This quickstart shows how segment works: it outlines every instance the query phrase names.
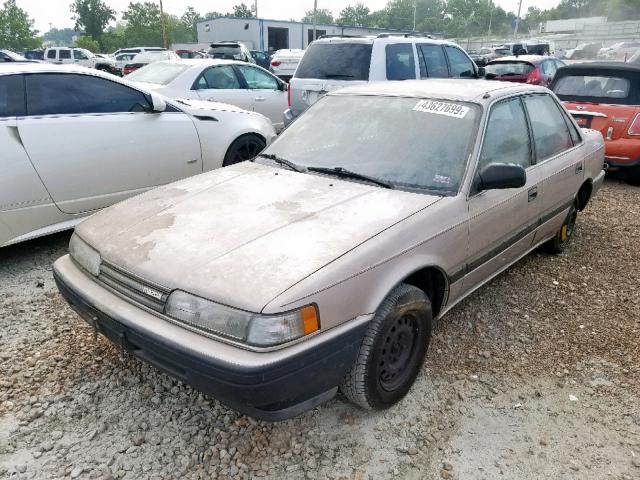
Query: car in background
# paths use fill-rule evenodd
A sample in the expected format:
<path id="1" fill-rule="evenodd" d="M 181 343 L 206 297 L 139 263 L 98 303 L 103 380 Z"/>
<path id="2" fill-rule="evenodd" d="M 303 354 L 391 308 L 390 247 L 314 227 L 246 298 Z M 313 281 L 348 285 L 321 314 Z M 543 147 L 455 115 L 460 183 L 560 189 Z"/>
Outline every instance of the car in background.
<path id="1" fill-rule="evenodd" d="M 493 46 L 501 50 L 506 50 L 510 53 L 508 55 L 518 56 L 521 55 L 527 55 L 528 53 L 527 47 L 526 43 L 518 42 L 513 43 L 507 43 L 498 45 Z"/>
<path id="2" fill-rule="evenodd" d="M 53 264 L 54 276 L 61 293 L 91 327 L 139 359 L 253 417 L 275 420 L 290 418 L 332 398 L 339 388 L 352 403 L 369 410 L 387 409 L 403 399 L 420 373 L 436 322 L 462 300 L 540 245 L 557 254 L 570 245 L 579 211 L 583 210 L 603 182 L 603 140 L 597 132 L 580 130 L 550 90 L 536 86 L 472 80 L 433 80 L 363 84 L 326 95 L 277 138 L 257 159 L 158 189 L 100 212 L 78 226 L 70 243 L 70 253 Z"/>
<path id="3" fill-rule="evenodd" d="M 0 69 L 0 143 L 2 147 L 0 185 L 0 247 L 71 228 L 83 218 L 102 208 L 152 188 L 256 156 L 276 135 L 270 121 L 261 115 L 224 104 L 188 100 L 174 101 L 135 86 L 115 76 L 92 69 L 70 65 L 32 64 L 15 63 Z"/>
<path id="4" fill-rule="evenodd" d="M 235 60 L 250 63 L 256 63 L 249 50 L 243 43 L 232 41 L 224 41 L 220 42 L 216 42 L 211 44 L 207 54 L 209 58 L 216 59 Z"/>
<path id="5" fill-rule="evenodd" d="M 476 51 L 472 52 L 468 52 L 473 61 L 479 66 L 484 66 L 491 61 L 496 59 L 502 57 L 510 55 L 510 50 L 505 48 L 493 47 L 484 47 Z"/>
<path id="6" fill-rule="evenodd" d="M 334 36 L 317 39 L 308 47 L 289 85 L 289 108 L 285 113 L 285 125 L 289 124 L 326 93 L 348 86 L 367 82 L 438 78 L 480 78 L 482 72 L 465 51 L 453 42 L 433 39 L 428 36 L 418 36 L 383 34 L 376 37 L 360 37 Z"/>
<path id="7" fill-rule="evenodd" d="M 178 56 L 175 52 L 167 50 L 161 51 L 148 51 L 137 54 L 127 63 L 124 66 L 122 71 L 123 75 L 127 75 L 149 64 L 160 61 L 169 60 L 179 60 Z"/>
<path id="8" fill-rule="evenodd" d="M 21 55 L 18 54 L 9 50 L 0 49 L 0 64 L 4 63 L 17 62 L 27 63 L 38 62 L 35 60 L 30 60 Z"/>
<path id="9" fill-rule="evenodd" d="M 56 64 L 73 64 L 90 68 L 94 68 L 109 73 L 118 74 L 119 72 L 116 65 L 116 61 L 110 58 L 102 58 L 98 57 L 88 50 L 80 48 L 56 47 L 46 48 L 44 55 L 45 62 Z"/>
<path id="10" fill-rule="evenodd" d="M 116 69 L 120 72 L 120 75 L 124 75 L 124 67 L 138 54 L 134 53 L 121 53 L 115 56 L 116 65 Z"/>
<path id="11" fill-rule="evenodd" d="M 270 67 L 270 62 L 271 56 L 268 52 L 256 50 L 250 50 L 251 55 L 255 61 L 256 64 L 261 67 L 268 70 Z"/>
<path id="12" fill-rule="evenodd" d="M 163 61 L 152 63 L 128 75 L 126 79 L 146 89 L 157 92 L 169 98 L 182 98 L 220 102 L 263 114 L 272 121 L 277 132 L 283 129 L 283 113 L 287 106 L 287 84 L 259 66 L 239 61 L 204 59 L 182 59 L 171 61 Z"/>
<path id="13" fill-rule="evenodd" d="M 175 52 L 178 56 L 179 57 L 183 59 L 203 59 L 208 57 L 205 53 L 198 51 L 191 50 L 187 50 L 181 49 L 183 50 L 176 50 Z"/>
<path id="14" fill-rule="evenodd" d="M 488 63 L 485 68 L 485 78 L 489 80 L 494 80 L 524 83 L 535 85 L 549 86 L 551 83 L 558 69 L 565 65 L 564 62 L 548 56 L 528 55 L 513 57 L 505 57 L 494 60 Z"/>
<path id="15" fill-rule="evenodd" d="M 552 89 L 562 101 L 581 127 L 600 131 L 605 141 L 605 161 L 609 168 L 623 171 L 631 184 L 640 185 L 640 66 L 627 63 L 604 62 L 594 63 L 573 64 L 560 69 L 552 85 Z"/>
<path id="16" fill-rule="evenodd" d="M 607 60 L 620 61 L 624 62 L 633 56 L 636 52 L 640 50 L 640 41 L 631 41 L 627 42 L 620 42 L 608 47 L 601 48 L 597 54 L 597 58 L 603 60 Z"/>
<path id="17" fill-rule="evenodd" d="M 537 55 L 546 56 L 550 55 L 552 51 L 551 43 L 532 39 L 525 42 L 527 53 L 529 55 Z"/>
<path id="18" fill-rule="evenodd" d="M 631 56 L 627 61 L 627 63 L 638 65 L 640 65 L 640 48 L 636 53 Z"/>
<path id="19" fill-rule="evenodd" d="M 148 51 L 164 51 L 167 49 L 160 47 L 131 47 L 129 48 L 125 48 L 119 49 L 112 54 L 111 53 L 111 57 L 115 57 L 121 54 L 129 53 L 130 54 L 136 54 Z"/>
<path id="20" fill-rule="evenodd" d="M 44 60 L 44 50 L 28 50 L 22 53 L 23 57 L 24 57 L 29 60 Z"/>
<path id="21" fill-rule="evenodd" d="M 601 43 L 591 42 L 579 44 L 575 49 L 566 50 L 564 58 L 570 60 L 595 59 L 601 47 Z"/>
<path id="22" fill-rule="evenodd" d="M 305 52 L 304 50 L 298 49 L 285 49 L 276 51 L 272 54 L 269 68 L 272 73 L 287 82 L 291 79 L 297 68 Z"/>

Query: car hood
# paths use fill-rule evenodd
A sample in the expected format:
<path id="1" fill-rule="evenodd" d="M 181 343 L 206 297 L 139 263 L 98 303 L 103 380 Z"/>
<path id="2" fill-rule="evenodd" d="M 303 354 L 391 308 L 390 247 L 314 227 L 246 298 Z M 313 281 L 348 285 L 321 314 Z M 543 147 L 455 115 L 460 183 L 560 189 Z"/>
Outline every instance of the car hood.
<path id="1" fill-rule="evenodd" d="M 225 304 L 251 311 L 260 311 L 278 295 L 339 257 L 343 256 L 382 231 L 436 202 L 440 197 L 385 189 L 371 185 L 345 181 L 330 177 L 300 173 L 250 162 L 246 162 L 201 175 L 154 190 L 97 213 L 76 228 L 78 235 L 99 251 L 104 261 L 119 267 L 143 279 L 171 289 L 180 289 Z"/>

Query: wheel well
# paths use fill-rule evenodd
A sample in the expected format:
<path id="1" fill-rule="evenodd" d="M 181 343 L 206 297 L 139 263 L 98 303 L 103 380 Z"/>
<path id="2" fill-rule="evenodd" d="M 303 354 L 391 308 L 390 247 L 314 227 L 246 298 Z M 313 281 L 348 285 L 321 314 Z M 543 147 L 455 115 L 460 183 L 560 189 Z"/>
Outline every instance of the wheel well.
<path id="1" fill-rule="evenodd" d="M 448 283 L 446 275 L 442 270 L 437 267 L 431 266 L 418 270 L 403 280 L 404 282 L 420 289 L 427 294 L 432 303 L 433 314 L 435 318 L 440 312 L 446 298 Z"/>
<path id="2" fill-rule="evenodd" d="M 576 199 L 577 199 L 577 206 L 579 211 L 583 211 L 586 207 L 590 199 L 592 191 L 592 184 L 590 180 L 585 181 L 578 192 Z"/>

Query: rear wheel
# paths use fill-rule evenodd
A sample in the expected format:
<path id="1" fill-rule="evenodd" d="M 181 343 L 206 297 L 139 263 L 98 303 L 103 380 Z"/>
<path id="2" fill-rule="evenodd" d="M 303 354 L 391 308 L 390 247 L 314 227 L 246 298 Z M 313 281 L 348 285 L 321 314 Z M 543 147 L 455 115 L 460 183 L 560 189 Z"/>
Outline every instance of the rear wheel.
<path id="1" fill-rule="evenodd" d="M 340 387 L 343 394 L 354 403 L 366 409 L 383 409 L 391 406 L 403 398 L 412 386 L 419 372 L 427 350 L 431 334 L 432 315 L 431 302 L 422 290 L 407 284 L 400 284 L 382 303 L 368 327 L 357 357 L 350 370 L 345 377 Z"/>
<path id="2" fill-rule="evenodd" d="M 247 134 L 238 138 L 232 143 L 227 152 L 224 159 L 223 166 L 227 166 L 235 164 L 255 158 L 266 146 L 266 142 L 260 137 L 254 134 Z"/>
<path id="3" fill-rule="evenodd" d="M 577 215 L 578 212 L 576 202 L 574 202 L 571 207 L 560 229 L 553 238 L 544 245 L 544 249 L 548 252 L 554 254 L 558 254 L 563 253 L 566 249 L 575 231 Z"/>
<path id="4" fill-rule="evenodd" d="M 640 186 L 640 167 L 635 167 L 628 169 L 628 170 L 626 174 L 626 181 L 630 184 L 636 186 Z"/>

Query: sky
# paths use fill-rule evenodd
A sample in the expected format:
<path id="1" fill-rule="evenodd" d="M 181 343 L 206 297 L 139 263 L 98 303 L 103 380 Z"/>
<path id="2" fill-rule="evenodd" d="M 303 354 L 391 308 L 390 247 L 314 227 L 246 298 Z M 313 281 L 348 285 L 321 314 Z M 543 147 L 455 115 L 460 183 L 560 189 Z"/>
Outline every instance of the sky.
<path id="1" fill-rule="evenodd" d="M 50 25 L 57 28 L 73 27 L 74 23 L 70 17 L 69 5 L 73 0 L 16 0 L 17 4 L 26 11 L 35 22 L 35 26 L 41 33 L 49 30 Z M 313 0 L 258 0 L 259 16 L 263 18 L 288 20 L 301 18 L 305 12 L 313 8 Z M 242 0 L 163 0 L 164 9 L 167 13 L 181 15 L 189 4 L 199 12 L 204 13 L 211 11 L 228 12 L 235 5 L 242 3 Z M 318 8 L 328 8 L 337 16 L 341 9 L 350 4 L 354 4 L 358 0 L 318 0 Z M 525 12 L 530 5 L 543 9 L 552 7 L 558 4 L 560 0 L 523 0 L 522 11 Z M 127 7 L 130 0 L 105 0 L 107 4 L 117 11 L 118 18 Z M 495 4 L 501 6 L 506 10 L 516 12 L 518 7 L 518 0 L 493 0 Z M 373 10 L 381 9 L 386 5 L 387 0 L 359 0 Z M 243 0 L 247 5 L 253 0 Z"/>

